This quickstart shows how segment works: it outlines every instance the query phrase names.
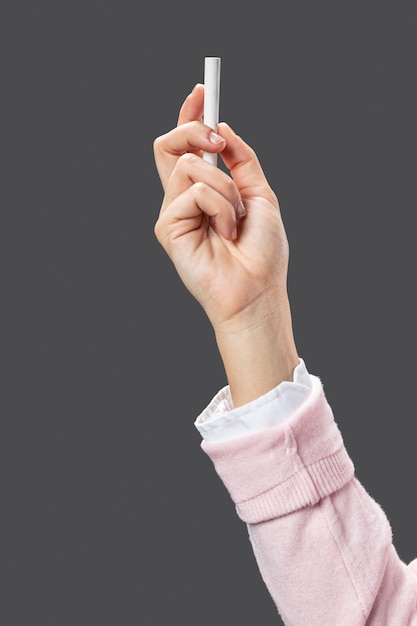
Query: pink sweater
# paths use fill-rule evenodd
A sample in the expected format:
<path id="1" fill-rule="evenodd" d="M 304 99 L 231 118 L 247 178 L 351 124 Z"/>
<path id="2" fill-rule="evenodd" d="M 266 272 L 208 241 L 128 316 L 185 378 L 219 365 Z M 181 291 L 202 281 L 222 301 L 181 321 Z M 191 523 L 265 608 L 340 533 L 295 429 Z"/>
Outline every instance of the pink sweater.
<path id="1" fill-rule="evenodd" d="M 293 417 L 277 426 L 262 432 L 223 442 L 202 441 L 202 448 L 208 454 L 235 504 L 238 515 L 247 524 L 249 535 L 261 574 L 286 626 L 417 626 L 417 559 L 408 565 L 401 561 L 393 546 L 390 525 L 380 506 L 371 498 L 355 477 L 353 464 L 347 453 L 319 379 L 313 376 L 313 388 L 309 398 Z"/>

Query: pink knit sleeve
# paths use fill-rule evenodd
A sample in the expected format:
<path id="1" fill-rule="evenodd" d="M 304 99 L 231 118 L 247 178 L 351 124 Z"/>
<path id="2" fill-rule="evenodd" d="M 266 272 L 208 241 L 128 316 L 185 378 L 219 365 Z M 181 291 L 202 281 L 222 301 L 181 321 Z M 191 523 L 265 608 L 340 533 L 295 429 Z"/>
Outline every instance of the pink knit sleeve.
<path id="1" fill-rule="evenodd" d="M 370 497 L 354 475 L 354 468 L 325 397 L 320 380 L 313 376 L 313 387 L 310 397 L 291 419 L 263 432 L 224 442 L 202 442 L 202 448 L 209 456 L 235 504 L 238 515 L 247 525 L 250 539 L 261 574 L 286 626 L 417 626 L 417 580 L 415 563 L 408 566 L 400 560 L 392 544 L 391 528 L 380 506 Z"/>

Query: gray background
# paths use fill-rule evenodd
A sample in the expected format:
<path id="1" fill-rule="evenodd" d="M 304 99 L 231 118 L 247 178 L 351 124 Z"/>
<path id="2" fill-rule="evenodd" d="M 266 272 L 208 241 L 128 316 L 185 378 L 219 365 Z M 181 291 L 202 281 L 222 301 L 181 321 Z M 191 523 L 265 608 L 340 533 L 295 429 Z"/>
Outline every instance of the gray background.
<path id="1" fill-rule="evenodd" d="M 1 292 L 1 577 L 0 622 L 6 626 L 181 625 L 276 625 L 281 623 L 257 570 L 244 527 L 201 447 L 192 421 L 225 381 L 209 324 L 178 278 L 152 232 L 163 196 L 153 162 L 152 139 L 174 126 L 182 99 L 203 76 L 203 56 L 222 56 L 222 94 L 220 115 L 256 149 L 279 199 L 292 250 L 289 281 L 297 346 L 310 371 L 320 376 L 362 483 L 388 513 L 399 555 L 407 561 L 417 556 L 415 490 L 415 232 L 416 112 L 415 83 L 416 41 L 411 3 L 266 2 L 226 4 L 170 3 L 84 2 L 1 3 Z"/>

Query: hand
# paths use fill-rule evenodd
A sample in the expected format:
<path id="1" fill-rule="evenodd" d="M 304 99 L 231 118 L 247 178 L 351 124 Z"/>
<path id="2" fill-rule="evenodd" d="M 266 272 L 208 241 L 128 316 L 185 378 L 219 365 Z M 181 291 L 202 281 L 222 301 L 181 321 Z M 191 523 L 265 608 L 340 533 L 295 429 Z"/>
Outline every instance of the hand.
<path id="1" fill-rule="evenodd" d="M 202 123 L 204 86 L 198 84 L 182 104 L 176 128 L 156 139 L 154 143 L 155 162 L 165 193 L 155 231 L 156 236 L 173 262 L 184 284 L 201 304 L 213 326 L 231 387 L 235 405 L 237 395 L 241 398 L 242 385 L 235 380 L 253 369 L 253 362 L 263 372 L 272 368 L 265 384 L 270 385 L 270 379 L 291 378 L 293 369 L 298 362 L 293 339 L 287 292 L 288 244 L 276 196 L 268 184 L 255 152 L 227 124 L 221 123 L 216 134 Z M 219 153 L 230 175 L 201 159 L 203 150 Z"/>

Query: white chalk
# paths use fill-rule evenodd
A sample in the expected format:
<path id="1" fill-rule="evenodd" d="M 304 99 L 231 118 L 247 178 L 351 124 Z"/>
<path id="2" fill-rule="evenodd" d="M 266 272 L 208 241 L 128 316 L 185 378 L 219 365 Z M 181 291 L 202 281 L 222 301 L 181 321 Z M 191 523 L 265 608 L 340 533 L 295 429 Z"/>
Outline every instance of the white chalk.
<path id="1" fill-rule="evenodd" d="M 204 109 L 203 120 L 206 125 L 210 126 L 213 130 L 217 131 L 219 120 L 220 86 L 220 79 L 221 59 L 218 57 L 205 57 L 204 72 L 204 84 L 205 88 L 204 101 Z M 203 158 L 214 165 L 217 165 L 217 153 L 203 152 Z"/>

